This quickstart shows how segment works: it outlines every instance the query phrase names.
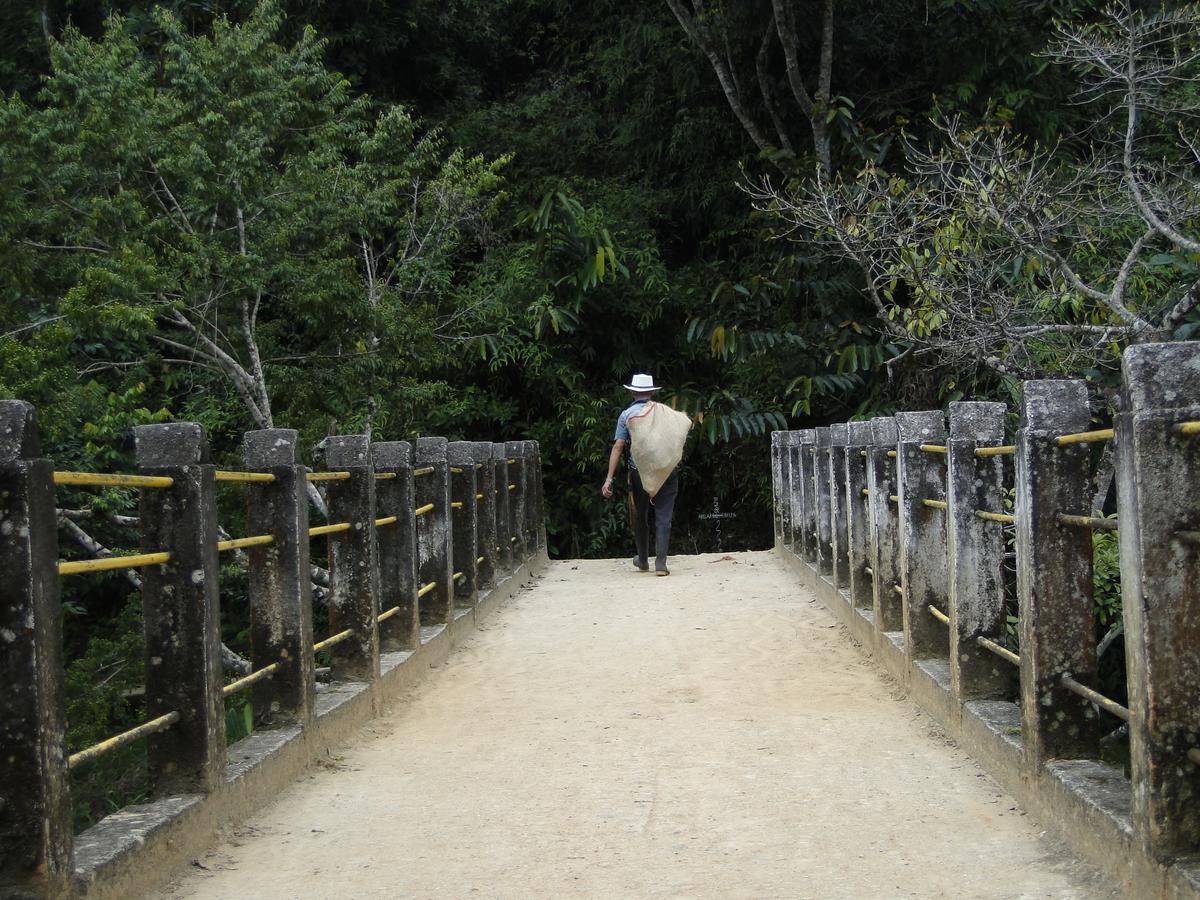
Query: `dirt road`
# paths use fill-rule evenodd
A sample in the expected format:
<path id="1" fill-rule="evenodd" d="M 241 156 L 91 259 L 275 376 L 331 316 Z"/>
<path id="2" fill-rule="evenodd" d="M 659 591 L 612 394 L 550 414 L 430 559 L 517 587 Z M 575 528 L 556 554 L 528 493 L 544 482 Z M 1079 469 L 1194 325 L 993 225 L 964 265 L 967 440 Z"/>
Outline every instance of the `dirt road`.
<path id="1" fill-rule="evenodd" d="M 502 608 L 429 679 L 323 770 L 301 780 L 176 880 L 162 896 L 174 898 L 491 898 L 567 897 L 856 898 L 1083 898 L 1110 896 L 1092 873 L 1076 863 L 859 655 L 828 613 L 799 588 L 769 553 L 677 557 L 670 578 L 655 578 L 614 560 L 553 563 L 539 585 Z"/>

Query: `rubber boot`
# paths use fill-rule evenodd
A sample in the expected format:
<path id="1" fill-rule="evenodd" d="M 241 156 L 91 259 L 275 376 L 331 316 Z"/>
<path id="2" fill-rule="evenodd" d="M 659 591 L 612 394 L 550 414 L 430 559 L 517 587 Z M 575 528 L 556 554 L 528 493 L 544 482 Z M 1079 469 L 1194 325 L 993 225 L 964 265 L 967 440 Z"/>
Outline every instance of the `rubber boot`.
<path id="1" fill-rule="evenodd" d="M 666 523 L 654 528 L 654 551 L 659 554 L 654 558 L 654 575 L 671 575 L 671 570 L 667 568 L 667 545 L 671 540 L 671 522 Z"/>

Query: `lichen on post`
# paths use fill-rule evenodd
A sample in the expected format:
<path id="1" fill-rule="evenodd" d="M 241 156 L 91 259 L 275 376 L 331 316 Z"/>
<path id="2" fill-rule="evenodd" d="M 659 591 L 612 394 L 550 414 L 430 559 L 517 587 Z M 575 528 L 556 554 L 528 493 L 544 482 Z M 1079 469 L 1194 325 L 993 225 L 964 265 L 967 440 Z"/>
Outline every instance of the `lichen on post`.
<path id="1" fill-rule="evenodd" d="M 68 886 L 72 867 L 73 831 L 65 743 L 64 673 L 52 462 L 41 457 L 34 407 L 22 401 L 0 400 L 0 573 L 0 685 L 0 867 L 0 894 L 59 896 Z"/>
<path id="2" fill-rule="evenodd" d="M 140 501 L 141 552 L 169 551 L 170 561 L 144 569 L 142 599 L 145 642 L 145 713 L 148 720 L 176 711 L 181 717 L 176 724 L 147 738 L 148 777 L 155 795 L 216 791 L 223 783 L 226 757 L 225 723 L 220 640 L 219 585 L 215 475 L 204 431 L 198 423 L 184 422 L 135 427 L 134 432 L 137 462 L 140 474 L 173 478 L 171 488 L 142 490 Z"/>
<path id="3" fill-rule="evenodd" d="M 255 671 L 276 663 L 274 675 L 252 685 L 251 701 L 256 722 L 276 724 L 296 723 L 307 727 L 312 722 L 314 694 L 312 603 L 308 502 L 306 475 L 298 453 L 298 432 L 288 429 L 271 429 L 248 432 L 244 438 L 244 456 L 247 470 L 272 474 L 273 481 L 246 484 L 248 534 L 269 534 L 273 539 L 269 545 L 248 547 L 248 589 L 251 614 L 251 659 Z"/>
<path id="4" fill-rule="evenodd" d="M 1146 851 L 1158 858 L 1200 851 L 1200 767 L 1188 752 L 1200 746 L 1200 547 L 1184 536 L 1200 528 L 1200 435 L 1183 434 L 1176 423 L 1200 420 L 1200 342 L 1151 344 L 1131 348 L 1124 353 L 1121 409 L 1116 422 L 1120 559 L 1130 721 L 1129 726 L 1134 831 Z"/>

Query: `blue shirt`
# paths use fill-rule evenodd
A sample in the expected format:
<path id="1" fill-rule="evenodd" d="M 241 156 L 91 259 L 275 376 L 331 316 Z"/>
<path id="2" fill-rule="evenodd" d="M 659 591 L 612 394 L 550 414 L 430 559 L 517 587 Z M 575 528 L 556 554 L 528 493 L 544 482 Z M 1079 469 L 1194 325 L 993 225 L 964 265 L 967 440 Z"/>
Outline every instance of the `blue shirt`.
<path id="1" fill-rule="evenodd" d="M 625 440 L 628 444 L 631 438 L 627 423 L 629 417 L 640 410 L 643 405 L 649 401 L 643 399 L 634 401 L 630 406 L 621 413 L 618 419 L 615 433 L 614 440 Z"/>
<path id="2" fill-rule="evenodd" d="M 626 409 L 622 412 L 618 418 L 614 440 L 624 440 L 628 446 L 631 440 L 631 436 L 627 424 L 628 418 L 633 414 L 639 412 L 642 406 L 649 401 L 643 399 L 636 400 Z M 630 468 L 636 469 L 630 454 L 629 461 Z"/>

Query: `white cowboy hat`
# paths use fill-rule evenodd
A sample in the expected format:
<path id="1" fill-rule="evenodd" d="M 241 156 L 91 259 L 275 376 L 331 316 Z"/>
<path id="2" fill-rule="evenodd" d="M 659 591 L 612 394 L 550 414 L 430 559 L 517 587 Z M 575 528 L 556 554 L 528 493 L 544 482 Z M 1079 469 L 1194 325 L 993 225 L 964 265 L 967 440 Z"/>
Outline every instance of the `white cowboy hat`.
<path id="1" fill-rule="evenodd" d="M 637 393 L 647 393 L 656 392 L 662 388 L 654 385 L 653 376 L 646 374 L 639 373 L 632 376 L 631 383 L 623 386 L 628 390 Z"/>

